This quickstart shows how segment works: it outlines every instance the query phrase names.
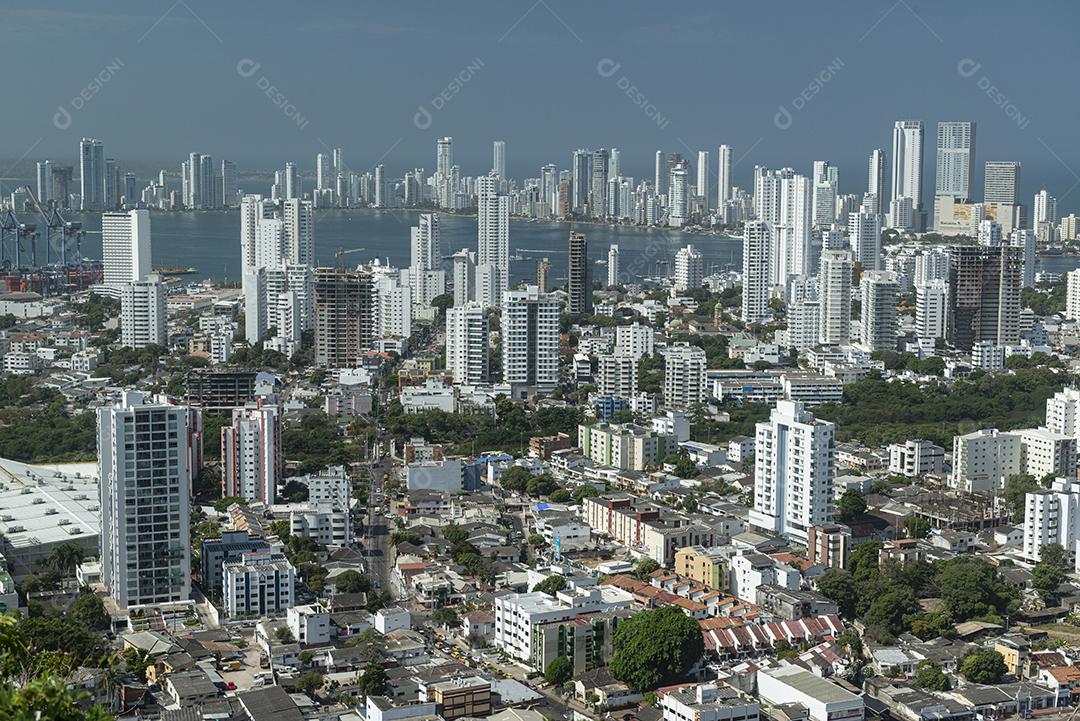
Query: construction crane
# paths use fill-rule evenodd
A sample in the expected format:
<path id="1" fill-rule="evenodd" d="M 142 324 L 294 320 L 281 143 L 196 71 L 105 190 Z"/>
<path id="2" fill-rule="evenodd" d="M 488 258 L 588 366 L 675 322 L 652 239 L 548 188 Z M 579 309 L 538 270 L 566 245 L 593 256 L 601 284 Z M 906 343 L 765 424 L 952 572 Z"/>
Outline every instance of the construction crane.
<path id="1" fill-rule="evenodd" d="M 344 272 L 344 255 L 365 251 L 367 248 L 358 248 L 346 250 L 339 247 L 336 252 L 337 263 L 339 272 Z"/>
<path id="2" fill-rule="evenodd" d="M 85 234 L 81 222 L 73 221 L 66 221 L 57 209 L 53 208 L 50 214 L 43 208 L 29 186 L 24 187 L 34 207 L 45 222 L 46 226 L 46 264 L 52 264 L 52 252 L 54 238 L 59 237 L 59 261 L 62 266 L 68 266 L 67 252 L 70 241 L 74 240 L 80 266 L 82 261 L 81 244 L 82 238 Z"/>
<path id="3" fill-rule="evenodd" d="M 14 269 L 22 268 L 22 247 L 24 238 L 30 238 L 33 254 L 36 259 L 36 248 L 34 242 L 37 232 L 37 226 L 33 223 L 22 223 L 18 221 L 13 211 L 9 209 L 0 214 L 0 263 L 7 267 L 11 267 L 11 261 L 5 257 L 6 244 L 8 237 L 13 237 L 15 241 L 14 251 Z"/>

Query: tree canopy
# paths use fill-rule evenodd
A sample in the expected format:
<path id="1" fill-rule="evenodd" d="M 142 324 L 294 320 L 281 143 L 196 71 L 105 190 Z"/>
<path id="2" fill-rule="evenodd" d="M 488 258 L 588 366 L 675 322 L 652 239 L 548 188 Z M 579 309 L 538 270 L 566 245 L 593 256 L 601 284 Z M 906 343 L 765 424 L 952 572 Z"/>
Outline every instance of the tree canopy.
<path id="1" fill-rule="evenodd" d="M 664 607 L 639 613 L 621 622 L 617 628 L 613 639 L 615 651 L 610 666 L 613 675 L 634 689 L 644 692 L 681 681 L 689 670 L 700 658 L 704 650 L 704 643 L 698 622 L 674 607 Z"/>

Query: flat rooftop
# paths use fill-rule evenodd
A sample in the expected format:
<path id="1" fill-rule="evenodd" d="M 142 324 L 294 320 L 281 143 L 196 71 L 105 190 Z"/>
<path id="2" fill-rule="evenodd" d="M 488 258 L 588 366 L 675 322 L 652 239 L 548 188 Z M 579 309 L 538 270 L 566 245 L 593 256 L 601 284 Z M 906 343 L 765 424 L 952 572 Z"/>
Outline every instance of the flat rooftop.
<path id="1" fill-rule="evenodd" d="M 82 536 L 96 536 L 100 534 L 100 517 L 99 494 L 96 463 L 83 463 L 32 465 L 0 458 L 0 529 L 10 547 L 17 549 L 40 544 L 57 543 L 74 540 Z"/>

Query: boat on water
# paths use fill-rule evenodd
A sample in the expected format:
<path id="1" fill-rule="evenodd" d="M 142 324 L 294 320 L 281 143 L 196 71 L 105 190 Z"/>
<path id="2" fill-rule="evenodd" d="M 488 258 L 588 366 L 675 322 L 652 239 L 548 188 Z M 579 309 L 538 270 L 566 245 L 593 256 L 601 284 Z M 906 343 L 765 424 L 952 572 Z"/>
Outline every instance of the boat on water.
<path id="1" fill-rule="evenodd" d="M 154 272 L 167 275 L 189 275 L 199 273 L 198 269 L 194 267 L 183 268 L 175 267 L 164 267 L 160 268 L 155 268 Z"/>

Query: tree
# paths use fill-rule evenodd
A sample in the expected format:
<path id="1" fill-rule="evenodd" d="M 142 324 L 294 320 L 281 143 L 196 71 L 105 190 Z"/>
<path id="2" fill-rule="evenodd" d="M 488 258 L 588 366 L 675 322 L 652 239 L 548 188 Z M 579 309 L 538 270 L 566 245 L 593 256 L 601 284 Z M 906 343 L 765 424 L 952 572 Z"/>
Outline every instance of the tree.
<path id="1" fill-rule="evenodd" d="M 92 592 L 84 592 L 72 603 L 66 614 L 68 618 L 80 626 L 94 630 L 101 631 L 107 630 L 110 625 L 109 617 L 105 610 L 102 599 Z"/>
<path id="2" fill-rule="evenodd" d="M 651 576 L 661 566 L 653 558 L 645 556 L 639 559 L 635 566 L 634 574 L 638 579 L 643 581 Z"/>
<path id="3" fill-rule="evenodd" d="M 921 539 L 926 538 L 930 535 L 931 529 L 931 525 L 927 519 L 911 516 L 905 520 L 905 530 L 909 538 Z"/>
<path id="4" fill-rule="evenodd" d="M 538 533 L 531 533 L 527 539 L 529 544 L 535 548 L 540 548 L 546 545 L 546 541 L 542 535 Z"/>
<path id="5" fill-rule="evenodd" d="M 579 503 L 585 498 L 598 496 L 601 493 L 596 488 L 590 485 L 585 484 L 574 488 L 571 492 L 571 496 L 573 500 Z"/>
<path id="6" fill-rule="evenodd" d="M 962 659 L 959 670 L 961 675 L 970 683 L 987 684 L 998 684 L 1007 671 L 1002 654 L 990 648 L 984 648 L 970 653 Z"/>
<path id="7" fill-rule="evenodd" d="M 357 690 L 361 692 L 365 699 L 369 696 L 381 696 L 386 694 L 388 679 L 385 670 L 377 664 L 372 663 L 367 665 L 357 679 L 356 686 Z"/>
<path id="8" fill-rule="evenodd" d="M 956 624 L 976 617 L 999 618 L 1017 601 L 1018 591 L 1003 580 L 995 568 L 983 560 L 972 558 L 957 558 L 945 563 L 935 578 L 935 584 L 938 588 L 946 611 Z"/>
<path id="9" fill-rule="evenodd" d="M 1011 475 L 1007 480 L 1003 496 L 1006 503 L 1012 511 L 1014 518 L 1023 519 L 1027 493 L 1042 490 L 1042 486 L 1037 482 L 1033 476 L 1026 474 Z"/>
<path id="10" fill-rule="evenodd" d="M 947 637 L 955 635 L 954 625 L 944 613 L 935 612 L 919 614 L 911 619 L 911 632 L 923 641 L 928 641 L 942 636 Z"/>
<path id="11" fill-rule="evenodd" d="M 55 568 L 60 574 L 67 575 L 74 572 L 75 568 L 82 563 L 84 556 L 84 551 L 80 545 L 73 543 L 65 543 L 56 547 L 49 558 L 49 564 Z"/>
<path id="12" fill-rule="evenodd" d="M 531 592 L 542 592 L 554 597 L 558 591 L 563 590 L 566 586 L 566 578 L 560 575 L 552 575 L 534 585 Z"/>
<path id="13" fill-rule="evenodd" d="M 420 534 L 413 530 L 406 529 L 404 530 L 398 530 L 391 533 L 390 540 L 392 545 L 397 546 L 404 543 L 414 545 L 420 545 L 422 541 Z"/>
<path id="14" fill-rule="evenodd" d="M 1032 586 L 1045 598 L 1052 595 L 1066 578 L 1066 574 L 1059 566 L 1044 562 L 1040 562 L 1033 567 L 1032 572 Z"/>
<path id="15" fill-rule="evenodd" d="M 313 696 L 322 688 L 324 680 L 322 674 L 312 671 L 304 673 L 297 677 L 295 684 L 298 689 L 309 696 Z"/>
<path id="16" fill-rule="evenodd" d="M 247 506 L 247 500 L 241 497 L 235 496 L 226 496 L 216 501 L 213 506 L 218 513 L 225 513 L 231 504 L 236 503 L 242 506 Z"/>
<path id="17" fill-rule="evenodd" d="M 55 675 L 46 675 L 34 679 L 20 688 L 8 683 L 0 685 L 0 718 L 12 721 L 95 721 L 108 721 L 114 716 L 99 704 L 84 710 L 81 705 L 90 695 L 85 692 L 77 692 L 72 690 L 64 679 Z"/>
<path id="18" fill-rule="evenodd" d="M 915 668 L 914 684 L 919 688 L 932 691 L 947 691 L 951 689 L 951 683 L 948 677 L 943 672 L 940 665 L 936 662 L 930 659 L 925 659 L 918 662 Z"/>
<path id="19" fill-rule="evenodd" d="M 837 604 L 841 615 L 848 619 L 853 619 L 856 614 L 857 587 L 850 573 L 839 569 L 829 569 L 817 579 L 816 585 L 818 592 Z"/>
<path id="20" fill-rule="evenodd" d="M 457 626 L 460 622 L 458 614 L 454 609 L 446 607 L 441 607 L 432 612 L 431 619 L 432 622 L 448 628 Z"/>
<path id="21" fill-rule="evenodd" d="M 698 622 L 673 607 L 664 607 L 639 613 L 625 620 L 617 627 L 613 645 L 616 650 L 609 668 L 615 677 L 637 690 L 644 692 L 680 681 L 701 656 L 704 650 L 704 643 Z"/>
<path id="22" fill-rule="evenodd" d="M 296 640 L 292 632 L 288 626 L 280 626 L 275 632 L 275 636 L 278 642 L 282 644 L 289 644 L 296 643 Z"/>
<path id="23" fill-rule="evenodd" d="M 864 616 L 864 620 L 868 628 L 880 628 L 894 636 L 902 632 L 906 626 L 905 617 L 917 613 L 919 608 L 914 592 L 910 588 L 902 587 L 895 587 L 873 600 Z"/>
<path id="24" fill-rule="evenodd" d="M 846 523 L 853 521 L 865 514 L 867 506 L 865 501 L 861 493 L 854 489 L 848 489 L 842 495 L 837 504 L 840 520 Z"/>
<path id="25" fill-rule="evenodd" d="M 367 593 L 371 588 L 371 580 L 364 574 L 351 569 L 343 572 L 335 578 L 335 588 L 340 593 Z"/>
<path id="26" fill-rule="evenodd" d="M 291 526 L 289 520 L 280 519 L 271 522 L 269 525 L 269 530 L 271 535 L 277 536 L 278 539 L 284 542 L 287 540 L 291 533 Z"/>
<path id="27" fill-rule="evenodd" d="M 1068 567 L 1068 559 L 1066 550 L 1061 544 L 1053 543 L 1045 544 L 1040 547 L 1040 561 L 1057 567 L 1063 569 Z"/>
<path id="28" fill-rule="evenodd" d="M 526 468 L 519 466 L 512 466 L 501 474 L 499 478 L 499 483 L 504 489 L 520 493 L 525 491 L 528 483 L 533 476 Z"/>
<path id="29" fill-rule="evenodd" d="M 544 678 L 547 683 L 556 687 L 560 686 L 573 677 L 573 665 L 567 657 L 563 656 L 556 656 L 547 666 L 544 672 Z"/>

